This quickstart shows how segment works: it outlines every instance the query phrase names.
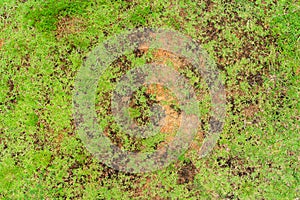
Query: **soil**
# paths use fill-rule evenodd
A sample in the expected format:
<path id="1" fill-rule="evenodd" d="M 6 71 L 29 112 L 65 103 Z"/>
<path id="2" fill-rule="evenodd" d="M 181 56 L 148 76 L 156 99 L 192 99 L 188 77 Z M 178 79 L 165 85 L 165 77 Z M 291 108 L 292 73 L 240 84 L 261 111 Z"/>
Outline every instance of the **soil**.
<path id="1" fill-rule="evenodd" d="M 179 169 L 178 173 L 178 177 L 177 184 L 180 184 L 191 183 L 189 182 L 193 183 L 195 175 L 199 172 L 198 171 L 195 165 L 191 162 L 184 162 L 182 167 Z"/>

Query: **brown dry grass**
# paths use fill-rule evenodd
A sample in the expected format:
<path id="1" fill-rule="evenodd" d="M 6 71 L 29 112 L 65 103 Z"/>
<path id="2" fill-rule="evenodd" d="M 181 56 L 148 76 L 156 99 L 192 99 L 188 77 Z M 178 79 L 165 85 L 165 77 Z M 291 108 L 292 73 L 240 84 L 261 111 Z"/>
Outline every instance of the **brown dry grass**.
<path id="1" fill-rule="evenodd" d="M 57 38 L 61 38 L 66 36 L 72 34 L 78 33 L 84 31 L 85 27 L 82 19 L 74 17 L 70 17 L 66 16 L 68 17 L 64 17 L 59 20 L 57 24 L 56 36 Z"/>
<path id="2" fill-rule="evenodd" d="M 2 47 L 4 44 L 4 39 L 0 39 L 0 49 L 2 49 Z"/>
<path id="3" fill-rule="evenodd" d="M 166 122 L 160 131 L 163 133 L 167 134 L 166 138 L 164 142 L 158 145 L 158 149 L 162 148 L 166 144 L 171 142 L 174 138 L 177 130 L 180 125 L 182 115 L 178 113 L 168 105 L 163 105 L 163 109 L 165 110 L 166 115 L 165 122 Z M 167 65 L 171 63 L 175 70 L 178 70 L 188 65 L 188 62 L 174 54 L 164 50 L 159 49 L 152 52 L 152 61 L 158 64 Z M 171 93 L 166 91 L 162 86 L 156 85 L 152 85 L 148 88 L 148 92 L 152 94 L 156 94 L 157 100 L 162 101 L 169 102 L 174 101 L 178 104 L 178 100 L 173 97 Z M 196 135 L 195 140 L 191 143 L 190 148 L 193 150 L 199 150 L 204 137 L 204 133 L 199 130 Z M 144 53 L 148 52 L 149 48 L 148 44 L 144 44 L 139 47 L 139 51 Z M 197 100 L 201 100 L 202 97 L 197 96 Z M 201 94 L 204 92 L 200 92 Z"/>

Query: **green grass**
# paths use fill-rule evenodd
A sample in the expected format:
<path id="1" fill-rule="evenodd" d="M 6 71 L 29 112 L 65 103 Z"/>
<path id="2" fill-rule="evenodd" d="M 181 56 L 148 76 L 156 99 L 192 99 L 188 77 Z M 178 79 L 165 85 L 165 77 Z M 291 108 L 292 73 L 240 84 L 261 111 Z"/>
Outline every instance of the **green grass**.
<path id="1" fill-rule="evenodd" d="M 235 0 L 227 1 L 216 0 L 210 1 L 170 1 L 156 0 L 151 3 L 144 1 L 122 1 L 110 2 L 102 0 L 91 1 L 40 1 L 2 0 L 0 4 L 0 164 L 0 197 L 4 199 L 73 199 L 77 198 L 92 199 L 129 199 L 133 198 L 148 199 L 287 199 L 296 199 L 300 197 L 299 150 L 299 115 L 300 31 L 300 4 L 297 0 L 257 1 Z M 138 27 L 154 27 L 171 28 L 191 36 L 203 46 L 217 65 L 225 82 L 227 103 L 227 114 L 226 121 L 221 137 L 210 156 L 198 159 L 195 149 L 191 148 L 175 162 L 166 168 L 155 172 L 142 174 L 129 174 L 116 171 L 102 164 L 88 152 L 76 133 L 72 112 L 72 91 L 77 72 L 90 51 L 107 38 L 123 31 Z M 106 115 L 110 102 L 109 95 L 116 85 L 112 80 L 118 78 L 125 71 L 121 68 L 107 71 L 99 83 L 97 101 L 101 104 L 97 107 L 99 123 L 104 127 L 111 123 L 113 116 Z M 118 130 L 118 125 L 109 128 L 116 132 L 117 137 L 126 149 L 133 150 L 154 150 L 159 142 L 164 139 L 161 135 L 141 141 L 134 140 Z M 199 128 L 202 133 L 207 129 L 209 104 L 205 96 L 205 87 L 200 84 L 202 79 L 187 69 L 181 72 L 191 79 L 200 95 L 204 95 L 204 100 L 200 102 L 201 118 L 203 125 Z M 132 54 L 127 56 L 134 66 L 145 63 L 149 57 L 135 58 Z M 142 94 L 137 96 L 141 115 L 148 108 Z"/>

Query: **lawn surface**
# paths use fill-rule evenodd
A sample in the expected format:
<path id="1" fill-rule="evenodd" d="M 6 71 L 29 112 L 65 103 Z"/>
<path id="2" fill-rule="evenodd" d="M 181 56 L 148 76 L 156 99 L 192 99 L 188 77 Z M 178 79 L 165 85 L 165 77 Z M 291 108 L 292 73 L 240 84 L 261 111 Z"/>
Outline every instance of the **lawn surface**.
<path id="1" fill-rule="evenodd" d="M 300 199 L 300 144 L 299 140 L 300 100 L 300 3 L 296 0 L 230 0 L 172 1 L 156 0 L 149 2 L 140 0 L 116 1 L 97 0 L 91 1 L 59 0 L 36 1 L 32 0 L 0 0 L 0 184 L 0 199 L 51 199 L 55 198 L 68 199 L 133 199 Z M 88 53 L 99 44 L 110 37 L 127 30 L 140 27 L 170 28 L 189 36 L 202 46 L 216 63 L 224 80 L 226 91 L 227 112 L 225 125 L 216 146 L 209 156 L 200 159 L 197 155 L 198 146 L 196 141 L 185 154 L 166 168 L 150 173 L 133 174 L 117 171 L 100 162 L 87 150 L 75 130 L 72 102 L 74 83 L 76 75 Z M 110 95 L 118 78 L 134 66 L 156 60 L 163 62 L 168 59 L 183 66 L 179 58 L 170 59 L 167 53 L 158 51 L 153 53 L 135 52 L 124 56 L 112 64 L 99 82 L 96 108 L 99 121 L 113 142 L 129 150 L 156 150 L 166 138 L 161 134 L 155 137 L 140 141 L 136 141 L 121 132 L 112 121 L 109 110 Z M 187 66 L 181 68 L 181 73 L 192 79 L 201 103 L 200 109 L 202 114 L 198 135 L 205 135 L 209 118 L 209 100 L 205 99 L 206 89 L 201 83 L 201 78 L 192 72 Z M 144 123 L 148 120 L 147 106 L 155 101 L 155 95 L 149 97 L 151 90 L 159 93 L 160 87 L 152 88 L 141 88 L 132 102 L 132 114 L 138 123 Z M 172 134 L 176 121 L 165 132 Z M 164 92 L 163 99 L 171 99 Z"/>

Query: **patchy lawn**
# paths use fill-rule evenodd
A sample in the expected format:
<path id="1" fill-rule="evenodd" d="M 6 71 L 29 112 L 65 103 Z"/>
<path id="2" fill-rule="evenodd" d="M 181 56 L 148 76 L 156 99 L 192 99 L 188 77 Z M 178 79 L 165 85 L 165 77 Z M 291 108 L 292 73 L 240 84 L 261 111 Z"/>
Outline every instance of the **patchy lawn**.
<path id="1" fill-rule="evenodd" d="M 28 0 L 1 0 L 0 6 L 0 197 L 4 199 L 133 199 L 296 199 L 300 198 L 300 153 L 299 133 L 300 107 L 299 101 L 300 43 L 300 3 L 295 0 L 265 0 L 261 1 L 235 0 L 172 1 L 156 0 L 150 2 L 137 0 L 112 2 L 99 0 L 89 1 L 61 0 L 57 2 L 53 0 L 42 1 Z M 172 139 L 172 135 L 177 126 L 180 109 L 176 103 L 176 99 L 155 85 L 139 90 L 132 99 L 133 115 L 137 123 L 144 124 L 149 121 L 149 106 L 164 101 L 168 122 L 157 136 L 143 140 L 137 140 L 121 132 L 112 120 L 110 106 L 110 98 L 115 84 L 122 75 L 137 65 L 151 62 L 170 63 L 182 74 L 191 79 L 200 104 L 201 120 L 197 136 L 187 152 L 166 168 L 152 173 L 133 174 L 116 171 L 97 160 L 87 150 L 76 132 L 73 117 L 72 98 L 76 74 L 90 51 L 106 39 L 122 31 L 139 27 L 170 28 L 189 36 L 199 43 L 216 63 L 224 80 L 226 91 L 227 113 L 224 128 L 216 146 L 209 156 L 200 159 L 197 152 L 207 131 L 210 105 L 206 89 L 200 76 L 191 70 L 189 64 L 169 52 L 158 51 L 148 52 L 146 47 L 121 57 L 111 64 L 99 82 L 95 107 L 99 122 L 106 130 L 105 134 L 116 144 L 128 150 L 136 151 L 155 150 Z"/>

